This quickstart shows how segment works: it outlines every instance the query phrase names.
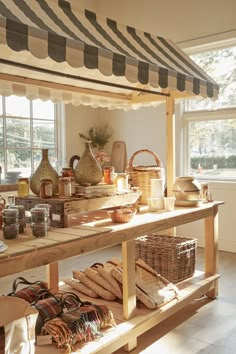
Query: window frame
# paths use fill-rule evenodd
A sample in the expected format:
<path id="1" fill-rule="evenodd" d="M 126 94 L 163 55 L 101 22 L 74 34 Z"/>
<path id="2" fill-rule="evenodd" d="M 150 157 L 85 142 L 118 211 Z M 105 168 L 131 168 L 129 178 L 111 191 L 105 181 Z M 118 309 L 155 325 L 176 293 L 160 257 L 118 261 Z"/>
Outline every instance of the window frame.
<path id="1" fill-rule="evenodd" d="M 55 157 L 57 161 L 57 171 L 60 166 L 60 161 L 64 160 L 65 152 L 65 141 L 64 137 L 65 125 L 65 112 L 64 103 L 60 102 L 53 103 L 54 105 L 54 127 Z M 6 146 L 6 119 L 8 116 L 6 115 L 5 98 L 4 96 L 0 96 L 0 98 L 2 101 L 2 106 L 3 128 L 3 132 L 4 148 L 3 146 L 5 157 L 5 162 L 6 160 L 7 151 Z M 30 120 L 30 139 L 32 139 L 33 127 L 33 120 L 39 120 L 39 118 L 34 118 L 32 110 L 32 100 L 29 100 L 30 110 L 30 118 L 26 118 Z M 17 184 L 0 184 L 0 191 L 12 191 L 17 189 Z M 31 156 L 31 174 L 34 172 L 33 169 L 34 168 L 33 163 L 33 153 Z M 29 149 L 33 152 L 36 148 L 32 148 L 32 140 Z M 23 117 L 16 118 L 21 120 L 27 119 Z M 42 120 L 45 121 L 47 120 Z"/>
<path id="2" fill-rule="evenodd" d="M 188 175 L 190 170 L 190 161 L 189 138 L 189 122 L 195 121 L 214 120 L 219 120 L 236 119 L 236 107 L 223 108 L 219 108 L 210 110 L 193 110 L 193 111 L 186 109 L 188 104 L 188 98 L 182 102 L 181 110 L 180 135 L 180 140 L 181 144 L 180 151 L 179 169 L 182 173 L 182 175 Z M 236 38 L 232 38 L 228 41 L 227 39 L 210 43 L 206 43 L 202 45 L 194 46 L 190 48 L 184 48 L 185 52 L 189 55 L 202 53 L 208 51 L 220 49 L 230 47 L 236 45 Z M 207 175 L 205 176 L 200 175 L 196 176 L 199 181 L 227 181 L 229 182 L 236 181 L 236 172 L 234 177 L 216 177 Z"/>
<path id="3" fill-rule="evenodd" d="M 195 121 L 218 120 L 225 120 L 232 119 L 236 120 L 236 107 L 234 108 L 226 108 L 218 110 L 212 111 L 193 111 L 183 112 L 182 119 L 183 143 L 183 166 L 182 166 L 185 176 L 190 170 L 190 160 L 189 137 L 189 123 Z M 236 171 L 235 173 L 235 177 L 216 177 L 207 175 L 205 176 L 200 175 L 196 176 L 198 180 L 225 181 L 236 181 Z"/>

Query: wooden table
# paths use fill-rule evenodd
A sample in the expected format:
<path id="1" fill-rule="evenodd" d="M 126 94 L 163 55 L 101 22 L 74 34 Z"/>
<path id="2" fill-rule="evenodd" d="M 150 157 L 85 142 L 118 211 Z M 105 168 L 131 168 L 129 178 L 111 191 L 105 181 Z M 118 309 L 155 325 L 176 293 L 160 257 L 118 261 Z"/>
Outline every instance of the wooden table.
<path id="1" fill-rule="evenodd" d="M 49 265 L 49 278 L 50 286 L 58 287 L 58 277 L 57 262 L 81 254 L 115 245 L 122 244 L 123 271 L 123 284 L 124 300 L 123 305 L 120 309 L 123 313 L 123 321 L 119 320 L 119 325 L 98 341 L 89 343 L 79 353 L 95 353 L 111 353 L 123 345 L 127 345 L 127 349 L 131 350 L 136 344 L 136 338 L 141 334 L 173 314 L 197 298 L 205 294 L 212 298 L 216 298 L 218 291 L 218 206 L 224 202 L 204 203 L 199 207 L 178 208 L 170 212 L 141 213 L 136 215 L 132 221 L 126 224 L 113 224 L 108 218 L 104 218 L 106 212 L 98 211 L 92 218 L 81 217 L 81 224 L 66 228 L 52 229 L 45 238 L 36 239 L 31 236 L 23 235 L 18 239 L 5 241 L 8 245 L 8 249 L 0 255 L 0 277 L 4 277 L 19 272 L 45 265 Z M 135 239 L 139 236 L 168 229 L 201 219 L 205 222 L 205 271 L 202 275 L 197 274 L 192 278 L 181 283 L 180 297 L 177 302 L 173 301 L 159 309 L 152 311 L 148 310 L 140 314 L 136 307 L 136 302 L 134 278 L 135 268 Z M 57 349 L 43 347 L 43 349 L 37 348 L 37 352 L 58 353 Z M 115 307 L 117 312 L 117 303 Z"/>

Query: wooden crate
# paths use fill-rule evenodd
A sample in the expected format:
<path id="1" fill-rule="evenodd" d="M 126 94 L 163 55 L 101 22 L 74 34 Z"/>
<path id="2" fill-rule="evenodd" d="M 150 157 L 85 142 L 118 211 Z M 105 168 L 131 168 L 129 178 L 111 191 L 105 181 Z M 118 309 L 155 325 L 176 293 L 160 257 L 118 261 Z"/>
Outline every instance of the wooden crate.
<path id="1" fill-rule="evenodd" d="M 15 202 L 18 205 L 24 205 L 25 210 L 29 210 L 37 204 L 47 203 L 47 204 L 51 205 L 50 213 L 51 219 L 51 226 L 61 228 L 69 226 L 69 216 L 83 212 L 88 211 L 111 208 L 136 203 L 136 202 L 140 196 L 140 192 L 130 191 L 126 193 L 115 193 L 111 196 L 89 197 L 85 198 L 77 197 L 73 197 L 64 199 L 57 197 L 49 198 L 45 199 L 35 196 L 23 197 L 16 197 Z"/>

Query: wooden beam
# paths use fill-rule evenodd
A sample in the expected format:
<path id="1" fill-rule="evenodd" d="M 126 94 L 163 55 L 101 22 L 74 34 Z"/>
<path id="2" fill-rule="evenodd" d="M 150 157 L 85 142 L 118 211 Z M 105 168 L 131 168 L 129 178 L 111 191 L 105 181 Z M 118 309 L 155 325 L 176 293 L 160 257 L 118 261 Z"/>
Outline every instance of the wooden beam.
<path id="1" fill-rule="evenodd" d="M 112 99 L 116 100 L 125 101 L 130 101 L 130 100 L 129 96 L 122 94 L 115 93 L 97 90 L 70 85 L 62 84 L 55 82 L 49 82 L 49 81 L 30 78 L 18 76 L 16 75 L 12 75 L 1 73 L 0 74 L 0 81 L 5 81 L 7 82 L 16 83 L 28 86 L 34 86 L 41 87 L 49 89 L 55 89 L 55 90 L 71 92 L 85 95 L 105 97 L 112 100 Z"/>
<path id="2" fill-rule="evenodd" d="M 167 97 L 166 100 L 166 121 L 167 141 L 166 145 L 167 151 L 167 163 L 166 168 L 167 188 L 167 195 L 169 196 L 173 195 L 172 188 L 175 178 L 175 112 L 174 101 L 172 97 Z"/>

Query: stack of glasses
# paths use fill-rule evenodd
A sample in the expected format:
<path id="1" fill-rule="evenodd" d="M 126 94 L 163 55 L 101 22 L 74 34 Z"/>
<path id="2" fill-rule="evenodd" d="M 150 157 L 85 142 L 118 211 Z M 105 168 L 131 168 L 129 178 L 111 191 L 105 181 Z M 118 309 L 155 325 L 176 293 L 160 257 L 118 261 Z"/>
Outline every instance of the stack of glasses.
<path id="1" fill-rule="evenodd" d="M 18 237 L 19 231 L 19 211 L 18 209 L 10 208 L 6 208 L 2 210 L 3 227 L 2 225 L 3 233 L 3 237 L 6 239 L 14 239 Z"/>
<path id="2" fill-rule="evenodd" d="M 47 236 L 47 234 L 49 226 L 49 217 L 47 209 L 44 207 L 36 207 L 35 205 L 35 207 L 31 209 L 31 227 L 33 236 L 38 237 L 42 237 Z"/>

